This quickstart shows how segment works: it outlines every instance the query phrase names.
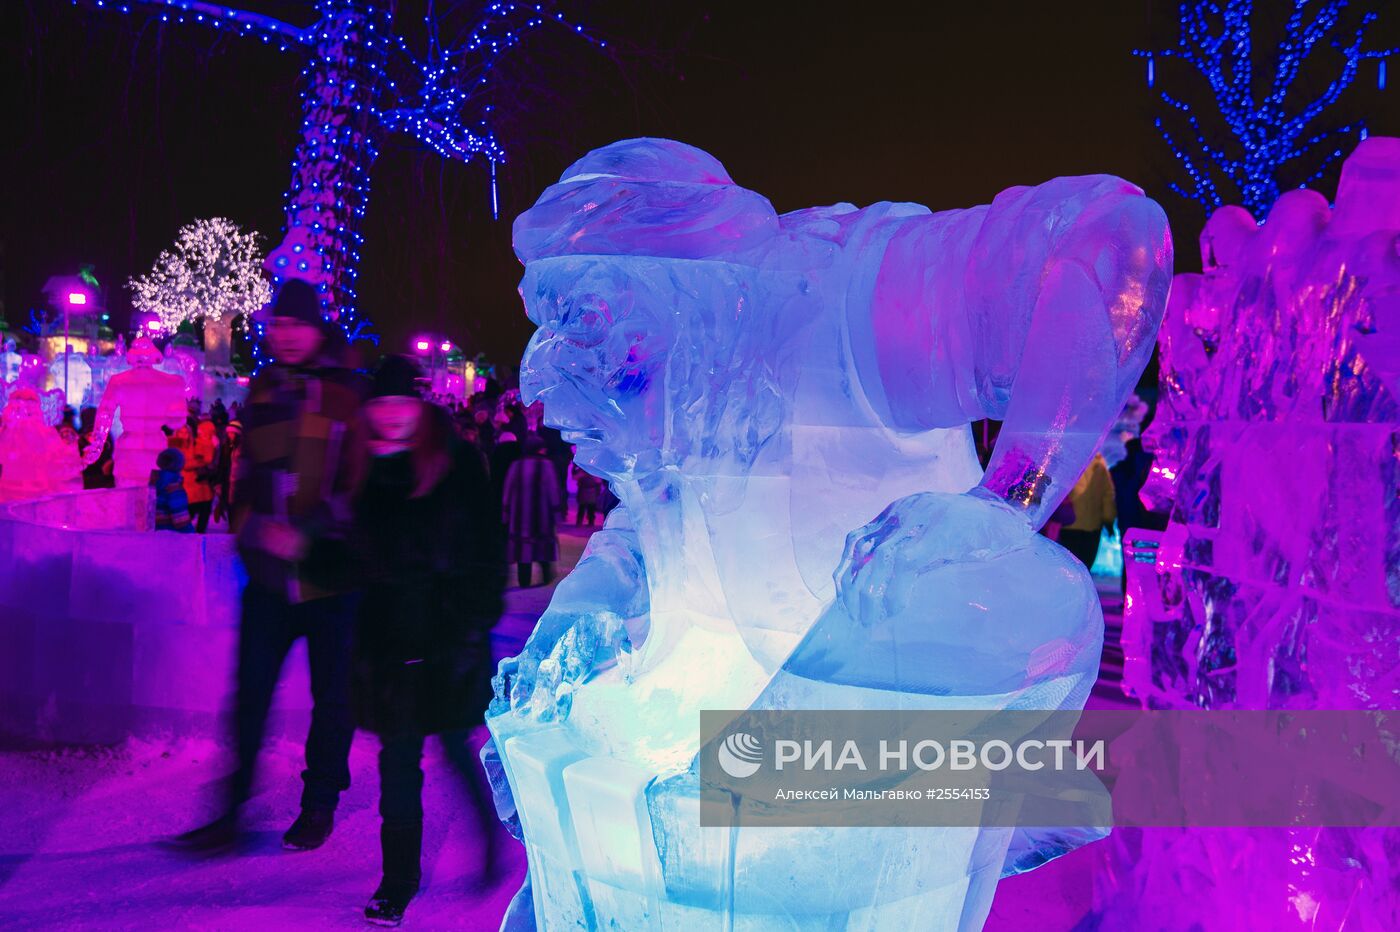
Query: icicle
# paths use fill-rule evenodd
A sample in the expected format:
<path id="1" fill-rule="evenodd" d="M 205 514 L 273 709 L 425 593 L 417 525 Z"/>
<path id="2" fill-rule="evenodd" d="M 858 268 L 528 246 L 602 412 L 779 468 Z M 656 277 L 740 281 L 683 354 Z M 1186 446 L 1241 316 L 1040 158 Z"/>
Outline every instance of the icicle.
<path id="1" fill-rule="evenodd" d="M 1147 86 L 1150 88 L 1155 85 L 1155 63 L 1154 58 L 1150 53 L 1147 57 Z"/>
<path id="2" fill-rule="evenodd" d="M 491 168 L 491 188 L 492 198 L 493 220 L 499 220 L 499 206 L 496 175 L 496 164 L 494 160 L 490 161 Z"/>
<path id="3" fill-rule="evenodd" d="M 1386 88 L 1387 74 L 1387 59 L 1381 57 L 1378 61 L 1377 85 L 1378 89 L 1383 90 Z"/>

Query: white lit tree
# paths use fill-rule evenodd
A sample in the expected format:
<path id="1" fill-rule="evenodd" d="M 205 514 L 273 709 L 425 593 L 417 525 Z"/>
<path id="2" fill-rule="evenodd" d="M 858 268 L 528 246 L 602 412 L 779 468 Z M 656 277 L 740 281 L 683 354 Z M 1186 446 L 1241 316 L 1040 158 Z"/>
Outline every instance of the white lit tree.
<path id="1" fill-rule="evenodd" d="M 271 301 L 271 286 L 261 267 L 265 258 L 257 232 L 245 232 L 236 224 L 224 218 L 198 220 L 181 228 L 172 248 L 161 252 L 149 273 L 129 281 L 135 311 L 155 314 L 165 332 L 173 332 L 186 322 L 204 321 L 206 364 L 213 367 L 228 367 L 233 323 L 249 316 Z"/>

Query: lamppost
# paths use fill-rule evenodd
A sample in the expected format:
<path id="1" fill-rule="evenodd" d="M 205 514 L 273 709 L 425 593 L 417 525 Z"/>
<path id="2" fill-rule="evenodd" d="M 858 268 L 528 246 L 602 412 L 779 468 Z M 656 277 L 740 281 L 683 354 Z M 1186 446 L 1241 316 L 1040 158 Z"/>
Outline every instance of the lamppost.
<path id="1" fill-rule="evenodd" d="M 69 362 L 72 348 L 70 338 L 70 316 L 74 308 L 80 307 L 85 308 L 88 303 L 88 295 L 82 291 L 69 291 L 64 307 L 64 396 L 66 401 L 69 396 Z"/>
<path id="2" fill-rule="evenodd" d="M 71 320 L 74 315 L 83 316 L 100 311 L 96 279 L 87 271 L 77 276 L 62 276 L 51 278 L 46 283 L 44 290 L 51 304 L 57 307 L 63 313 L 63 344 L 64 362 L 63 389 L 66 404 L 70 389 L 69 365 L 72 348 L 71 341 Z"/>

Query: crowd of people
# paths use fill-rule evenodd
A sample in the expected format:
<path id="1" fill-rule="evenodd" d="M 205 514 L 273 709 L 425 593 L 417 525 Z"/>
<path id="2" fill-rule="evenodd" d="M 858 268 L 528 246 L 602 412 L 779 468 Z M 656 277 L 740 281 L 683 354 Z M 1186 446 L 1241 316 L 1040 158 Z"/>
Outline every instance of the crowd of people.
<path id="1" fill-rule="evenodd" d="M 493 666 L 489 633 L 501 615 L 510 563 L 523 587 L 539 563 L 543 585 L 551 581 L 558 556 L 557 523 L 565 512 L 572 450 L 511 392 L 459 402 L 430 396 L 413 359 L 390 355 L 366 378 L 335 360 L 336 329 L 321 320 L 318 296 L 306 285 L 290 280 L 276 297 L 265 334 L 275 361 L 253 377 L 242 410 L 203 415 L 191 408 L 191 422 L 172 431 L 155 475 L 158 527 L 203 532 L 226 514 L 248 578 L 242 597 L 233 738 L 238 765 L 222 788 L 218 818 L 171 841 L 178 849 L 201 854 L 234 848 L 242 834 L 242 811 L 251 794 L 259 749 L 282 665 L 295 640 L 306 638 L 313 706 L 299 814 L 283 836 L 284 848 L 306 852 L 320 847 L 333 831 L 339 797 L 349 786 L 348 754 L 356 727 L 379 736 L 382 877 L 364 912 L 376 924 L 398 924 L 419 888 L 423 824 L 421 759 L 426 738 L 436 735 L 468 791 L 488 844 L 483 863 L 489 873 L 496 818 L 468 737 L 489 704 Z M 595 481 L 578 477 L 581 521 L 593 522 L 608 507 Z"/>

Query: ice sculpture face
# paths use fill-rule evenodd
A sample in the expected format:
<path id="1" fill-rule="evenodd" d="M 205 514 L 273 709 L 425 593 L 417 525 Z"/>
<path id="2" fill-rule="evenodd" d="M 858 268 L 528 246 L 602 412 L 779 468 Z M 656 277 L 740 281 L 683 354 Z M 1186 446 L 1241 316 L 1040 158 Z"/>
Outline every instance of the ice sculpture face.
<path id="1" fill-rule="evenodd" d="M 564 440 L 577 445 L 576 460 L 596 473 L 617 479 L 634 473 L 640 458 L 651 456 L 653 469 L 664 441 L 665 414 L 654 385 L 661 380 L 668 353 L 677 337 L 673 295 L 657 289 L 647 272 L 657 270 L 654 260 L 607 261 L 588 258 L 560 259 L 535 264 L 520 287 L 531 320 L 539 327 L 522 358 L 522 397 L 525 402 L 545 401 L 545 422 L 562 431 Z"/>
<path id="2" fill-rule="evenodd" d="M 591 472 L 612 479 L 636 480 L 665 466 L 697 467 L 694 458 L 713 458 L 735 453 L 733 433 L 751 413 L 728 404 L 730 386 L 750 380 L 754 360 L 744 355 L 745 337 L 755 314 L 750 299 L 754 270 L 736 264 L 704 260 L 665 260 L 648 257 L 558 257 L 530 265 L 520 288 L 530 318 L 539 328 L 526 349 L 520 369 L 523 400 L 544 402 L 544 422 L 561 430 L 566 441 L 577 444 L 576 460 Z"/>
<path id="3" fill-rule="evenodd" d="M 514 226 L 526 311 L 538 328 L 521 363 L 522 396 L 578 446 L 578 463 L 609 480 L 622 502 L 559 589 L 521 656 L 504 662 L 490 723 L 527 840 L 539 923 L 650 928 L 716 923 L 722 910 L 739 927 L 812 913 L 792 885 L 830 855 L 826 839 L 793 837 L 791 846 L 745 834 L 737 863 L 714 859 L 724 841 L 694 836 L 695 711 L 771 703 L 790 708 L 923 707 L 926 702 L 1083 704 L 1096 667 L 1103 620 L 1084 568 L 1034 532 L 1093 456 L 1147 359 L 1170 279 L 1171 245 L 1161 210 L 1125 181 L 1096 175 L 1007 190 L 992 205 L 937 214 L 910 204 L 840 205 L 778 216 L 764 197 L 735 184 L 712 156 L 674 141 L 645 139 L 620 142 L 582 158 Z M 875 883 L 824 899 L 822 927 L 843 925 L 857 915 L 894 925 L 982 915 L 1011 840 L 953 832 L 931 847 L 920 833 L 883 836 L 907 852 L 928 898 Z M 977 462 L 968 424 L 985 416 L 1006 420 L 987 475 Z M 976 642 L 979 631 L 1014 630 L 994 664 Z M 1032 861 L 1059 853 L 1030 839 L 1015 848 Z M 694 906 L 729 885 L 736 892 L 730 907 Z"/>

